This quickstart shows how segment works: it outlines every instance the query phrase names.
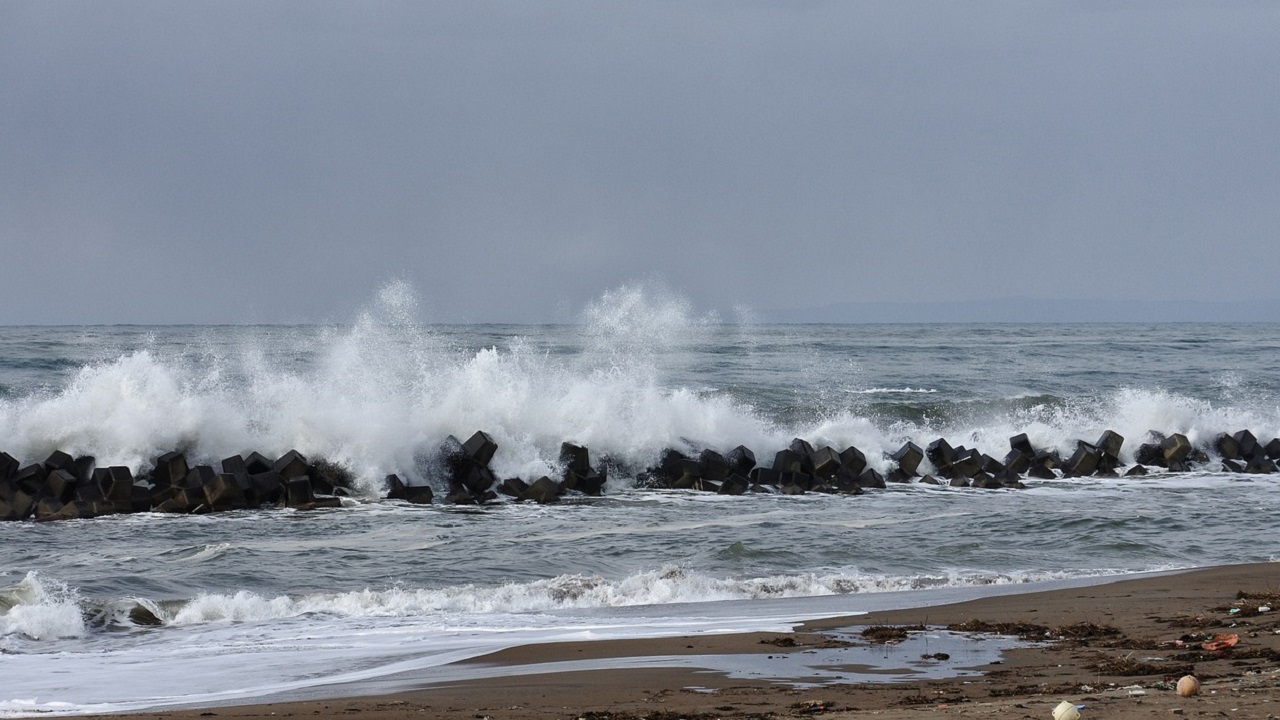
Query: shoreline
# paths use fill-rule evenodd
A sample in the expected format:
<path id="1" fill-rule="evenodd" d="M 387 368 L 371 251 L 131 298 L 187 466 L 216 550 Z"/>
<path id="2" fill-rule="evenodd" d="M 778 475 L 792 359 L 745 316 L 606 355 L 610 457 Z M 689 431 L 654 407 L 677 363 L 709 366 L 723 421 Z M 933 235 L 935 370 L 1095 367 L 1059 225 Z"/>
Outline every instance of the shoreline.
<path id="1" fill-rule="evenodd" d="M 1046 718 L 1062 699 L 1088 706 L 1093 717 L 1167 717 L 1174 708 L 1224 709 L 1241 718 L 1280 714 L 1280 608 L 1255 615 L 1237 591 L 1280 597 L 1280 562 L 1210 567 L 1021 593 L 1002 593 L 951 603 L 881 610 L 805 621 L 789 633 L 710 634 L 635 640 L 605 640 L 523 645 L 472 658 L 454 665 L 487 666 L 495 676 L 441 683 L 431 670 L 413 672 L 415 689 L 376 693 L 377 682 L 357 688 L 332 687 L 337 698 L 143 710 L 122 715 L 174 720 L 213 716 L 239 718 L 282 716 L 332 717 L 357 714 L 377 720 L 404 720 L 409 717 L 542 719 L 551 718 L 781 717 L 820 714 L 834 718 L 876 715 L 889 720 L 940 715 Z M 777 666 L 822 653 L 839 658 L 866 644 L 858 639 L 852 649 L 829 634 L 839 628 L 873 625 L 940 626 L 987 623 L 1052 634 L 1066 629 L 1093 628 L 1053 642 L 1025 643 L 971 669 L 974 675 L 891 684 L 864 680 L 801 688 L 761 677 L 733 677 L 706 669 L 712 656 Z M 1204 682 L 1204 695 L 1185 699 L 1157 685 L 1191 670 Z M 1228 631 L 1241 639 L 1236 647 L 1215 654 L 1196 649 L 1198 638 Z M 1232 614 L 1229 606 L 1242 601 L 1245 607 Z M 880 646 L 885 655 L 894 655 L 894 646 Z M 916 658 L 898 657 L 898 664 L 908 665 Z"/>

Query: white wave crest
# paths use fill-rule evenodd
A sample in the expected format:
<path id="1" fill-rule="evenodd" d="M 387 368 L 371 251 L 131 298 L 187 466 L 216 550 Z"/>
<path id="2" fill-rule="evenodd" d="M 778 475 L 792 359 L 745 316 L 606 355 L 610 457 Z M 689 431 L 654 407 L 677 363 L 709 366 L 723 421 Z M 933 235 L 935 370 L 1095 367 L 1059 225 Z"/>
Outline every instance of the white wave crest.
<path id="1" fill-rule="evenodd" d="M 883 458 L 909 440 L 923 446 L 940 437 L 978 449 L 1000 459 L 1009 449 L 1008 438 L 1025 432 L 1033 446 L 1070 455 L 1079 439 L 1093 443 L 1104 430 L 1114 430 L 1125 438 L 1120 460 L 1130 464 L 1139 445 L 1148 440 L 1149 432 L 1184 433 L 1193 444 L 1208 449 L 1217 433 L 1249 428 L 1260 438 L 1280 437 L 1280 417 L 1275 408 L 1224 406 L 1158 389 L 1123 388 L 1098 398 L 1075 398 L 1059 404 L 1039 404 L 982 416 L 968 416 L 934 422 L 915 423 L 903 421 L 882 425 L 872 419 L 852 413 L 840 413 L 804 430 L 800 434 L 816 444 L 855 445 L 864 451 L 873 465 L 889 466 Z"/>
<path id="2" fill-rule="evenodd" d="M 556 472 L 561 441 L 585 443 L 596 458 L 606 455 L 641 470 L 657 461 L 664 447 L 726 450 L 743 443 L 764 461 L 796 436 L 839 449 L 853 445 L 863 450 L 872 466 L 884 472 L 890 465 L 885 456 L 909 440 L 923 446 L 940 436 L 1002 458 L 1010 436 L 1025 432 L 1035 446 L 1071 453 L 1076 440 L 1094 441 L 1104 429 L 1114 429 L 1126 438 L 1121 460 L 1129 461 L 1149 430 L 1185 433 L 1193 443 L 1207 445 L 1216 433 L 1249 428 L 1262 439 L 1280 434 L 1280 413 L 1275 406 L 1213 403 L 1157 389 L 1126 388 L 1106 395 L 1026 406 L 1027 398 L 1009 399 L 968 415 L 913 421 L 869 417 L 849 397 L 782 425 L 729 391 L 710 390 L 682 369 L 664 364 L 690 355 L 710 321 L 692 316 L 687 302 L 656 284 L 620 287 L 587 306 L 583 326 L 533 338 L 507 337 L 503 345 L 458 351 L 447 330 L 414 323 L 415 295 L 406 283 L 391 283 L 352 326 L 297 332 L 276 327 L 227 341 L 206 352 L 146 347 L 80 370 L 64 389 L 0 402 L 0 432 L 10 452 L 31 463 L 56 450 L 97 456 L 98 465 L 127 465 L 141 471 L 159 454 L 181 448 L 194 461 L 216 462 L 223 457 L 252 450 L 278 455 L 292 448 L 348 466 L 371 495 L 390 472 L 421 481 L 433 471 L 426 460 L 444 437 L 486 430 L 499 444 L 491 466 L 499 476 L 532 478 Z M 853 394 L 934 395 L 937 389 L 915 383 L 850 390 Z"/>
<path id="3" fill-rule="evenodd" d="M 564 575 L 548 579 L 489 587 L 468 584 L 436 589 L 400 587 L 378 590 L 268 597 L 248 591 L 203 594 L 179 606 L 168 604 L 162 608 L 153 603 L 147 605 L 165 624 L 183 626 L 220 622 L 245 622 L 279 620 L 306 615 L 338 617 L 406 617 L 537 613 L 557 610 L 802 597 L 1034 582 L 1112 573 L 1108 569 L 1088 572 L 1037 572 L 1001 573 L 961 572 L 927 576 L 878 576 L 855 573 L 808 573 L 741 579 L 716 578 L 673 565 L 615 580 L 591 575 Z"/>
<path id="4" fill-rule="evenodd" d="M 771 445 L 783 439 L 749 408 L 728 398 L 664 384 L 653 358 L 686 336 L 699 321 L 689 318 L 683 302 L 648 288 L 622 288 L 593 303 L 577 338 L 585 352 L 553 355 L 520 337 L 508 337 L 506 346 L 459 352 L 445 332 L 412 322 L 413 293 L 408 286 L 398 282 L 380 291 L 377 302 L 349 327 L 295 333 L 287 329 L 266 330 L 232 347 L 219 346 L 198 357 L 148 347 L 84 368 L 62 390 L 0 402 L 0 432 L 10 452 L 29 462 L 44 459 L 53 449 L 96 456 L 99 465 L 123 465 L 145 470 L 157 455 L 180 448 L 193 460 L 213 461 L 252 450 L 278 455 L 290 449 L 347 465 L 372 492 L 390 472 L 420 478 L 431 470 L 422 460 L 450 433 L 465 438 L 479 428 L 491 434 L 500 446 L 492 467 L 501 476 L 535 477 L 556 471 L 560 443 L 569 439 L 640 467 L 656 459 L 662 448 L 692 437 L 708 443 Z"/>
<path id="5" fill-rule="evenodd" d="M 15 637 L 37 640 L 83 637 L 87 631 L 80 605 L 78 593 L 64 583 L 41 577 L 35 572 L 29 572 L 20 582 L 12 586 L 0 589 L 0 647 L 6 646 L 9 640 Z"/>
<path id="6" fill-rule="evenodd" d="M 939 391 L 937 389 L 904 387 L 900 388 L 878 387 L 873 388 L 857 389 L 850 389 L 845 392 L 856 395 L 895 394 L 935 394 Z"/>
<path id="7" fill-rule="evenodd" d="M 576 574 L 526 582 L 489 586 L 468 584 L 439 588 L 394 588 L 272 597 L 246 590 L 229 593 L 203 593 L 187 601 L 158 601 L 142 598 L 123 598 L 97 604 L 93 613 L 94 626 L 127 627 L 137 623 L 184 627 L 221 623 L 245 623 L 279 621 L 306 616 L 338 618 L 447 618 L 521 615 L 564 610 L 740 600 L 790 598 L 1025 583 L 1114 574 L 1117 570 L 1005 572 L 957 571 L 940 574 L 912 576 L 883 576 L 853 572 L 805 573 L 748 578 L 720 578 L 670 565 L 618 579 Z M 80 595 L 63 583 L 43 578 L 32 572 L 16 585 L 0 590 L 0 647 L 10 647 L 13 640 L 42 641 L 86 636 L 88 628 Z"/>

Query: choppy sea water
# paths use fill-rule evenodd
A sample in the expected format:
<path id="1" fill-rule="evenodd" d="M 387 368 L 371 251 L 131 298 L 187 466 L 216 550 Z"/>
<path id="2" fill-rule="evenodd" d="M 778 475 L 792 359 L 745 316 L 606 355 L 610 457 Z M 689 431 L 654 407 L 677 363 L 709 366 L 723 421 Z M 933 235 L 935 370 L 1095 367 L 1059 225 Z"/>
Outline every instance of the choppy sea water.
<path id="1" fill-rule="evenodd" d="M 133 515 L 56 523 L 0 522 L 0 714 L 118 710 L 370 688 L 501 647 L 537 641 L 783 628 L 801 618 L 946 597 L 958 587 L 986 593 L 1028 583 L 1277 558 L 1278 476 L 1229 474 L 1212 461 L 1189 473 L 1026 482 L 1029 489 L 991 491 L 901 484 L 860 496 L 728 496 L 636 489 L 626 477 L 611 477 L 604 498 L 572 498 L 551 507 L 502 501 L 479 509 L 379 500 L 385 474 L 422 475 L 422 457 L 447 436 L 488 431 L 500 445 L 492 465 L 500 477 L 554 473 L 561 441 L 574 441 L 643 470 L 665 447 L 729 449 L 743 443 L 765 459 L 799 436 L 817 445 L 858 446 L 881 471 L 900 444 L 944 438 L 1002 457 L 1014 433 L 1065 453 L 1109 428 L 1125 436 L 1125 463 L 1149 430 L 1180 432 L 1206 447 L 1218 432 L 1248 429 L 1265 441 L 1280 434 L 1280 325 L 901 325 L 839 326 L 724 324 L 695 317 L 679 302 L 628 289 L 604 295 L 574 326 L 426 326 L 410 322 L 405 300 L 394 286 L 350 325 L 316 327 L 0 327 L 0 448 L 29 464 L 58 449 L 141 470 L 159 453 L 182 448 L 195 463 L 255 450 L 274 456 L 291 449 L 345 464 L 359 477 L 359 492 L 337 509 L 306 512 L 266 509 L 199 516 Z"/>

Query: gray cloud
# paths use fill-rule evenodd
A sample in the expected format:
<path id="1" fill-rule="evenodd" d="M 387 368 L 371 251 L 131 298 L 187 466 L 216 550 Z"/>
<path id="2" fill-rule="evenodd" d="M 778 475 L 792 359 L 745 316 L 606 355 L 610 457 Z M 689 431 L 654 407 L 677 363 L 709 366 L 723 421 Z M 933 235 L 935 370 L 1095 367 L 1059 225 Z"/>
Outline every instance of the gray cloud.
<path id="1" fill-rule="evenodd" d="M 659 275 L 699 307 L 816 308 L 851 303 L 974 302 L 1007 297 L 1246 303 L 1276 298 L 1274 232 L 1280 221 L 1280 151 L 1273 126 L 1280 109 L 1272 75 L 1280 62 L 1280 9 L 1269 3 L 770 3 L 278 3 L 8 2 L 0 6 L 0 323 L 313 321 L 347 319 L 389 278 L 404 278 L 422 294 L 424 319 L 476 321 L 571 320 L 587 300 L 620 283 Z"/>

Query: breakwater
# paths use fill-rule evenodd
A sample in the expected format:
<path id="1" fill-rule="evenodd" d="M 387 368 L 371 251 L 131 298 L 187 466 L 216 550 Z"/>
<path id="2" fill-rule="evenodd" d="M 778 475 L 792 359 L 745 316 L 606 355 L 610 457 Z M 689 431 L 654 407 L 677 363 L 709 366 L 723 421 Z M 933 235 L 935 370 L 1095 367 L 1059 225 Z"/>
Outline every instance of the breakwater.
<path id="1" fill-rule="evenodd" d="M 602 495 L 611 475 L 641 488 L 702 491 L 726 495 L 754 493 L 857 495 L 898 482 L 992 490 L 1025 488 L 1024 480 L 1146 475 L 1152 467 L 1175 474 L 1211 465 L 1222 473 L 1275 474 L 1280 456 L 1280 437 L 1261 441 L 1248 429 L 1217 434 L 1211 443 L 1196 447 L 1184 434 L 1150 431 L 1127 465 L 1121 459 L 1126 438 L 1108 429 L 1093 442 L 1078 440 L 1071 454 L 1035 447 L 1024 432 L 1009 438 L 1009 451 L 1001 458 L 939 438 L 924 446 L 908 441 L 874 466 L 858 447 L 818 447 L 798 437 L 764 464 L 743 444 L 723 453 L 709 447 L 693 453 L 666 447 L 657 462 L 640 472 L 606 456 L 594 464 L 588 447 L 570 442 L 562 443 L 556 476 L 499 478 L 490 465 L 499 445 L 487 432 L 477 431 L 464 442 L 451 435 L 430 454 L 422 482 L 393 472 L 384 479 L 384 497 L 414 503 L 484 504 L 504 498 L 552 504 L 567 494 Z M 357 491 L 353 473 L 343 465 L 291 451 L 273 459 L 256 452 L 224 458 L 216 469 L 211 463 L 190 465 L 184 453 L 172 450 L 138 471 L 124 466 L 96 467 L 95 458 L 56 451 L 43 461 L 23 465 L 10 454 L 0 451 L 0 520 L 54 521 L 141 512 L 200 514 L 275 505 L 303 510 L 341 507 L 341 497 Z"/>

